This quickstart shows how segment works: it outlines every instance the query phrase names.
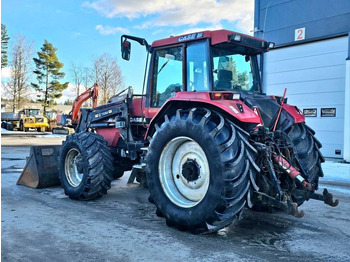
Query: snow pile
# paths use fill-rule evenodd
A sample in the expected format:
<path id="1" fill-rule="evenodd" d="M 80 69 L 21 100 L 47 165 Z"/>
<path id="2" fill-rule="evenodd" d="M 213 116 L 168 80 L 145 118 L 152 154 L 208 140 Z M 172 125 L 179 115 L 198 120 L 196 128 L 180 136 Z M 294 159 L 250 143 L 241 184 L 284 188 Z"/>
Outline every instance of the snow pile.
<path id="1" fill-rule="evenodd" d="M 324 177 L 320 179 L 322 180 L 320 181 L 336 181 L 338 182 L 350 184 L 350 164 L 348 163 L 340 163 L 336 161 L 328 160 L 326 162 L 322 163 L 322 168 L 324 173 Z"/>

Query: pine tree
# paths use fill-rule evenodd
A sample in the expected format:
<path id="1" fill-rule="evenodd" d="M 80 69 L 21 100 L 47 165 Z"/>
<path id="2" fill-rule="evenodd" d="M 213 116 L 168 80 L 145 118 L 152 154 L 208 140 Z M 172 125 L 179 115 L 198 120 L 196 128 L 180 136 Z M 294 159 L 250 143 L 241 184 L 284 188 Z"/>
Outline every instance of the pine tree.
<path id="1" fill-rule="evenodd" d="M 64 79 L 65 73 L 59 71 L 63 67 L 63 63 L 59 62 L 56 54 L 57 48 L 54 48 L 52 44 L 45 40 L 40 52 L 38 52 L 38 58 L 33 58 L 36 66 L 36 70 L 34 72 L 37 76 L 38 85 L 37 83 L 31 83 L 35 90 L 40 92 L 43 94 L 43 98 L 39 100 L 41 102 L 44 109 L 44 116 L 46 113 L 46 108 L 51 107 L 54 103 L 54 99 L 62 97 L 62 91 L 68 87 L 68 82 L 62 84 L 57 80 Z"/>
<path id="2" fill-rule="evenodd" d="M 5 25 L 3 24 L 1 24 L 1 68 L 2 68 L 6 67 L 8 63 L 7 50 L 8 46 L 8 42 L 10 38 L 7 34 L 7 30 Z"/>

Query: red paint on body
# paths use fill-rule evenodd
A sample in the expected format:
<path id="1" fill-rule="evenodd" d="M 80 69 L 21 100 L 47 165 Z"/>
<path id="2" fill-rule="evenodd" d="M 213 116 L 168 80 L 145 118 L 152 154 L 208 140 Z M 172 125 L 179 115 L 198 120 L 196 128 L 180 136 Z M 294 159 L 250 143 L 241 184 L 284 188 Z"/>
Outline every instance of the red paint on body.
<path id="1" fill-rule="evenodd" d="M 233 116 L 237 119 L 242 122 L 259 124 L 261 120 L 259 116 L 255 114 L 252 110 L 241 101 L 239 100 L 226 100 L 222 99 L 218 100 L 211 100 L 210 96 L 210 92 L 179 92 L 175 94 L 174 98 L 169 99 L 165 104 L 166 104 L 172 101 L 183 101 L 196 102 L 200 102 L 214 106 L 224 111 Z M 237 104 L 241 104 L 244 112 L 240 112 Z M 219 91 L 214 93 L 220 93 Z M 227 93 L 226 91 L 221 93 Z"/>
<path id="2" fill-rule="evenodd" d="M 108 142 L 108 146 L 112 147 L 116 147 L 117 144 L 119 140 L 120 136 L 120 134 L 119 129 L 115 128 L 98 128 L 97 130 L 96 128 L 96 133 L 102 136 Z"/>
<path id="3" fill-rule="evenodd" d="M 295 123 L 301 123 L 305 122 L 305 117 L 299 109 L 295 106 L 290 105 L 288 104 L 284 104 L 283 107 L 283 109 L 289 113 L 294 119 Z"/>

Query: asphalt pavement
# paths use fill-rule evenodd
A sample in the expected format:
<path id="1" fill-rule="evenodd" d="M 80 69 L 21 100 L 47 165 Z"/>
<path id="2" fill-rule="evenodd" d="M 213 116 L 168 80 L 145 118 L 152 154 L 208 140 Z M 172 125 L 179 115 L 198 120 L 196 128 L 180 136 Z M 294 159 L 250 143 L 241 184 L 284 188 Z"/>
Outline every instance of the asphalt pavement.
<path id="1" fill-rule="evenodd" d="M 166 226 L 164 219 L 156 216 L 154 206 L 147 201 L 149 194 L 147 189 L 139 187 L 137 183 L 128 186 L 129 171 L 121 179 L 114 181 L 107 195 L 95 201 L 74 201 L 65 196 L 61 187 L 34 189 L 15 185 L 24 166 L 31 144 L 61 144 L 64 136 L 50 136 L 38 134 L 33 137 L 19 139 L 15 137 L 2 136 L 1 159 L 1 261 L 184 261 L 188 260 L 197 261 L 350 261 L 350 165 L 329 159 L 323 166 L 325 177 L 320 179 L 320 194 L 323 187 L 327 187 L 341 203 L 336 207 L 330 207 L 319 201 L 309 200 L 300 207 L 306 212 L 302 219 L 279 213 L 261 213 L 246 209 L 239 220 L 235 221 L 232 225 L 214 234 L 202 235 L 192 235 Z"/>

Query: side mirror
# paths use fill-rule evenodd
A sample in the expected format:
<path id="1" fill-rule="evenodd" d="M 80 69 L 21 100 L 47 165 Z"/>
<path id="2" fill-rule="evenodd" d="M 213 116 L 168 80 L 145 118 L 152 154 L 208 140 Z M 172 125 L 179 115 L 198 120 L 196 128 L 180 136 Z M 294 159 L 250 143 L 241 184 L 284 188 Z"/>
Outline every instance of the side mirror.
<path id="1" fill-rule="evenodd" d="M 131 44 L 129 41 L 125 40 L 124 40 L 121 45 L 122 58 L 125 60 L 129 61 L 130 60 Z"/>

